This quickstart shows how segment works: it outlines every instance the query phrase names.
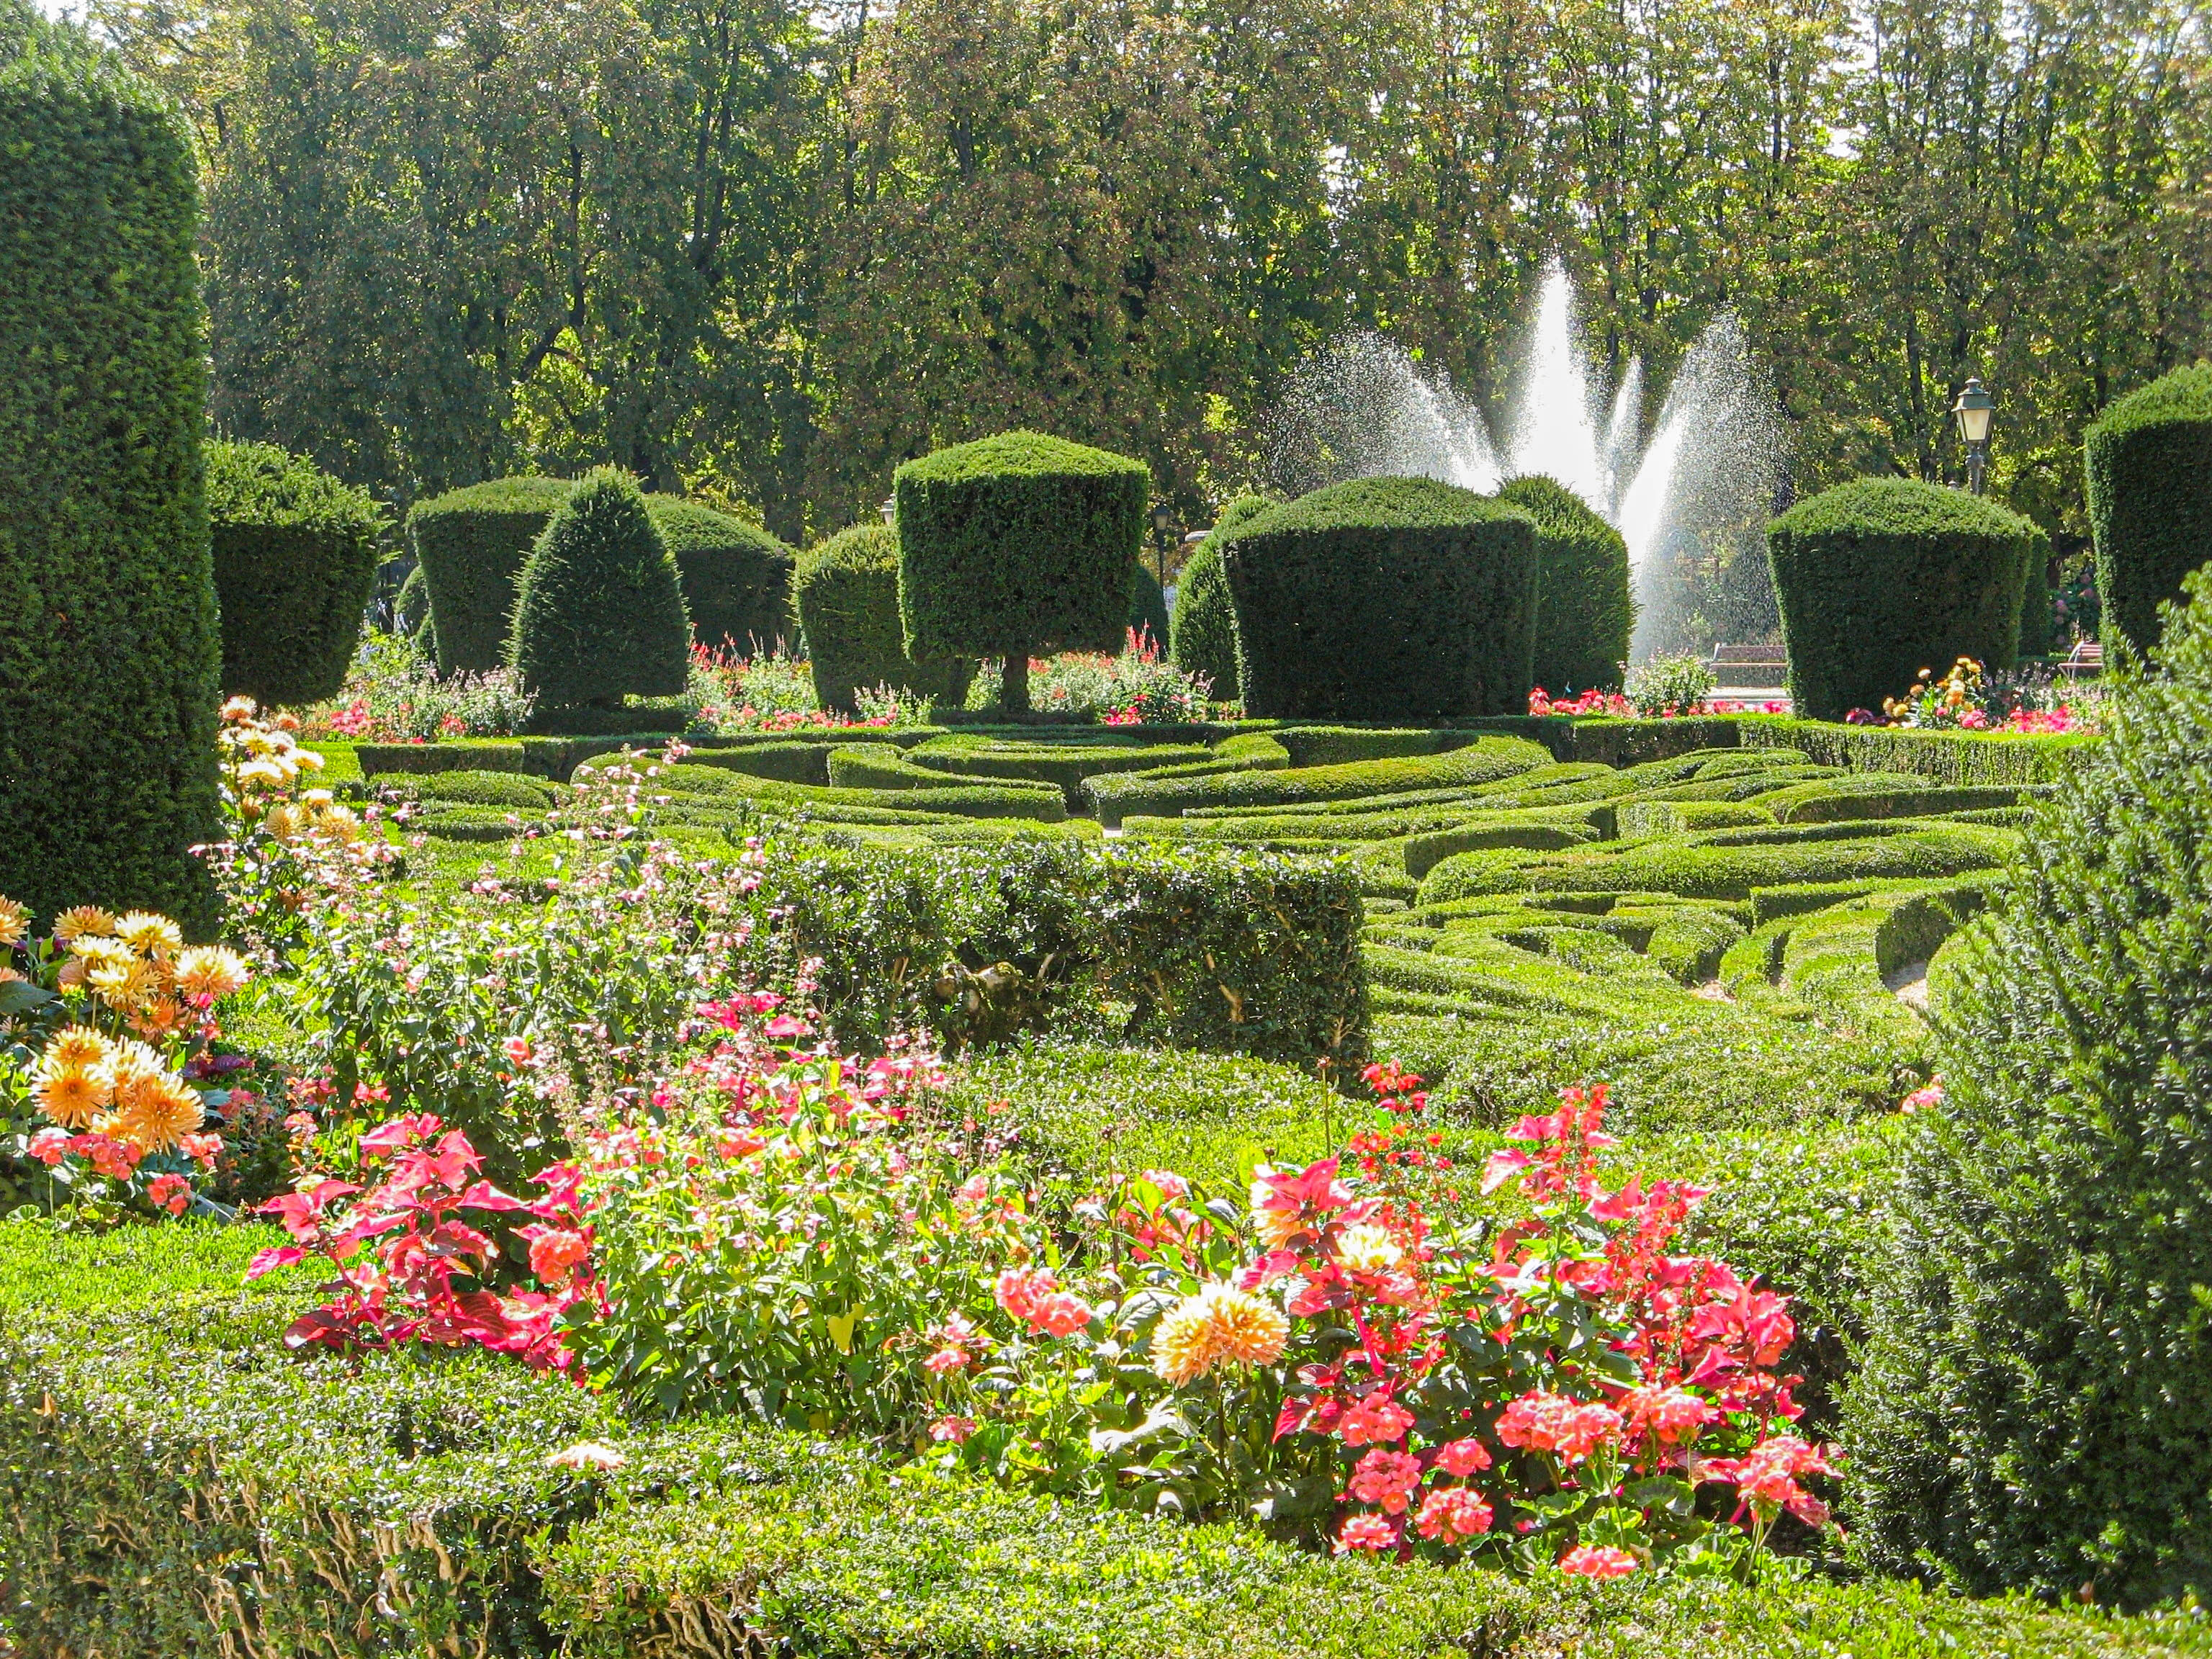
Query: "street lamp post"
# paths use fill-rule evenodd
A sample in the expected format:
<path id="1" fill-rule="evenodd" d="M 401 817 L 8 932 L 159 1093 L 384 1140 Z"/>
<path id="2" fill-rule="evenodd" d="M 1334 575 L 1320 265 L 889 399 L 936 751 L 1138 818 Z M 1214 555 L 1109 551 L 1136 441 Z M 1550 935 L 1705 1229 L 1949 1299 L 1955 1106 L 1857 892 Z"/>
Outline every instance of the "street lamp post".
<path id="1" fill-rule="evenodd" d="M 1163 501 L 1153 504 L 1151 514 L 1156 556 L 1156 572 L 1160 586 L 1165 587 L 1165 553 L 1173 528 L 1173 509 L 1168 503 Z"/>
<path id="2" fill-rule="evenodd" d="M 1988 461 L 1987 446 L 1995 401 L 1978 378 L 1970 378 L 1960 392 L 1953 410 L 1961 439 L 1966 445 L 1969 490 L 1976 495 L 1984 494 Z"/>

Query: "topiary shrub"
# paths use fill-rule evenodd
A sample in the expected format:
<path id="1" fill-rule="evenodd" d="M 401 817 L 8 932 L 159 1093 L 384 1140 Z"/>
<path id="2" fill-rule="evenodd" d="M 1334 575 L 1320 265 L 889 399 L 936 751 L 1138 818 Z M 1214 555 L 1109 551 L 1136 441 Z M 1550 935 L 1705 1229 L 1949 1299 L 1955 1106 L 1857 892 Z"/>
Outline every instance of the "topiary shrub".
<path id="1" fill-rule="evenodd" d="M 907 653 L 899 608 L 899 533 L 887 526 L 861 524 L 838 533 L 799 556 L 793 577 L 793 606 L 806 639 L 817 700 L 823 708 L 849 713 L 856 709 L 855 693 L 885 685 L 957 706 L 963 700 L 975 670 L 972 659 L 917 662 Z"/>
<path id="2" fill-rule="evenodd" d="M 1170 656 L 1175 665 L 1185 672 L 1208 676 L 1215 698 L 1228 700 L 1237 692 L 1236 623 L 1234 606 L 1222 562 L 1221 544 L 1229 533 L 1275 504 L 1265 496 L 1246 494 L 1224 506 L 1211 532 L 1186 562 L 1179 578 L 1170 633 Z"/>
<path id="3" fill-rule="evenodd" d="M 2094 542 L 2096 583 L 2106 617 L 2120 636 L 2140 651 L 2156 642 L 2160 630 L 2159 605 L 2180 595 L 2185 575 L 2212 559 L 2212 363 L 2176 370 L 2112 404 L 2084 435 L 2089 516 Z"/>
<path id="4" fill-rule="evenodd" d="M 1627 550 L 1623 536 L 1564 486 L 1547 477 L 1531 475 L 1510 481 L 1497 492 L 1498 499 L 1528 512 L 1536 522 L 1538 590 L 1533 683 L 1549 690 L 1584 690 L 1618 684 L 1628 656 L 1635 616 Z"/>
<path id="5" fill-rule="evenodd" d="M 654 495 L 645 497 L 647 508 L 676 562 L 694 639 L 710 648 L 732 648 L 747 656 L 769 649 L 792 633 L 790 585 L 794 556 L 791 549 L 763 528 L 726 514 L 679 498 Z"/>
<path id="6" fill-rule="evenodd" d="M 624 695 L 674 696 L 685 690 L 689 668 L 689 628 L 674 562 L 629 474 L 608 468 L 586 474 L 540 536 L 517 584 L 508 663 L 542 708 L 592 703 L 618 704 Z"/>
<path id="7" fill-rule="evenodd" d="M 429 605 L 427 587 L 419 563 L 410 570 L 403 580 L 394 602 L 394 615 L 398 632 L 410 636 L 417 633 L 428 620 Z"/>
<path id="8" fill-rule="evenodd" d="M 2212 1590 L 2212 1231 L 2204 1210 L 2212 1168 L 2212 1042 L 2206 1039 L 2212 972 L 2212 871 L 2201 854 L 2212 834 L 2212 575 L 2199 570 L 2184 583 L 2191 605 L 2166 617 L 2159 678 L 2118 677 L 2106 738 L 2031 823 L 2023 854 L 1989 915 L 1950 947 L 1937 1048 L 1944 1097 L 1921 1116 L 1889 1205 L 1892 1234 L 1876 1288 L 1862 1370 L 1845 1402 L 1856 1530 L 1869 1561 L 1886 1571 L 1940 1570 L 1977 1594 L 2008 1587 L 2127 1606 Z"/>
<path id="9" fill-rule="evenodd" d="M 437 665 L 441 674 L 493 670 L 505 663 L 518 576 L 548 524 L 576 486 L 569 480 L 517 476 L 459 489 L 416 504 L 408 515 L 407 531 L 425 581 L 436 629 Z"/>
<path id="10" fill-rule="evenodd" d="M 387 522 L 368 492 L 341 483 L 306 459 L 268 444 L 217 442 L 206 451 L 206 487 L 214 576 L 221 607 L 223 691 L 277 705 L 312 702 L 333 695 L 342 684 L 376 577 L 379 538 Z"/>
<path id="11" fill-rule="evenodd" d="M 1131 601 L 1132 574 L 1144 538 L 1151 475 L 1143 462 L 1030 431 L 1014 431 L 937 452 L 902 465 L 894 476 L 900 556 L 899 599 L 907 651 L 919 661 L 958 656 L 1004 658 L 1001 711 L 1016 718 L 1027 714 L 1029 657 L 1065 649 L 1114 651 L 1121 646 Z"/>
<path id="12" fill-rule="evenodd" d="M 1526 513 L 1455 486 L 1425 478 L 1372 477 L 1322 489 L 1245 521 L 1222 544 L 1237 618 L 1239 693 L 1248 716 L 1391 720 L 1524 712 L 1531 681 L 1537 570 L 1534 520 Z"/>
<path id="13" fill-rule="evenodd" d="M 1163 586 L 1152 569 L 1140 561 L 1133 568 L 1131 599 L 1126 625 L 1132 637 L 1148 643 L 1156 653 L 1164 653 L 1169 652 L 1171 623 Z"/>
<path id="14" fill-rule="evenodd" d="M 0 890 L 43 916 L 78 902 L 163 909 L 198 933 L 214 921 L 213 884 L 187 849 L 217 829 L 216 754 L 220 639 L 203 489 L 204 335 L 194 250 L 198 211 L 194 142 L 169 102 L 102 57 L 74 29 L 27 19 L 0 66 L 0 349 L 9 366 L 0 396 Z"/>
<path id="15" fill-rule="evenodd" d="M 1905 478 L 1863 478 L 1827 490 L 1794 507 L 1769 526 L 1768 542 L 1789 663 L 1789 690 L 1798 715 L 1834 720 L 1855 708 L 1880 709 L 1884 698 L 1901 695 L 1924 666 L 1942 671 L 1964 655 L 1996 672 L 2014 665 L 2021 586 L 2039 532 L 2026 518 L 1960 490 Z"/>
<path id="16" fill-rule="evenodd" d="M 2018 641 L 2014 660 L 2016 665 L 2027 658 L 2045 656 L 2051 651 L 2054 617 L 2051 591 L 2045 579 L 2052 550 L 2049 534 L 2038 525 L 2023 571 Z"/>

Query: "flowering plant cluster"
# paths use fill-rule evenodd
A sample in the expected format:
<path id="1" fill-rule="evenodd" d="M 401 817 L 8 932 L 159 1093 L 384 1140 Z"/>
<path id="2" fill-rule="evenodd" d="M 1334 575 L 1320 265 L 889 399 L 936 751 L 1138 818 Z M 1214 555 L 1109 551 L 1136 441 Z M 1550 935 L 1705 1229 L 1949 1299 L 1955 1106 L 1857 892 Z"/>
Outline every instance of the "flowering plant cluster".
<path id="1" fill-rule="evenodd" d="M 1699 715 L 1710 712 L 1706 704 L 1717 682 L 1711 666 L 1696 653 L 1655 657 L 1631 669 L 1624 689 L 1626 700 L 1644 719 Z"/>
<path id="2" fill-rule="evenodd" d="M 337 697 L 309 712 L 305 725 L 311 736 L 392 743 L 424 743 L 468 737 L 509 737 L 527 724 L 535 702 L 507 669 L 439 677 L 434 666 L 400 636 L 372 631 L 367 633 Z"/>
<path id="3" fill-rule="evenodd" d="M 1184 672 L 1169 661 L 1150 634 L 1130 629 L 1120 653 L 1064 653 L 1050 659 L 1031 659 L 1030 701 L 1033 710 L 1047 716 L 1114 725 L 1185 723 L 1205 720 L 1212 688 L 1208 676 Z"/>
<path id="4" fill-rule="evenodd" d="M 2094 695 L 2085 699 L 2077 692 L 2061 696 L 2048 676 L 1987 675 L 1981 662 L 1962 656 L 1940 681 L 1930 668 L 1921 669 L 1916 684 L 1901 697 L 1884 699 L 1882 714 L 1855 708 L 1845 715 L 1847 723 L 1926 730 L 1954 730 L 2013 735 L 2094 732 L 2101 728 Z"/>
<path id="5" fill-rule="evenodd" d="M 1540 686 L 1529 692 L 1528 712 L 1532 716 L 1582 717 L 1588 716 L 1632 717 L 1638 711 L 1624 695 L 1592 688 L 1573 697 L 1553 698 Z"/>
<path id="6" fill-rule="evenodd" d="M 565 1311 L 591 1297 L 589 1231 L 578 1217 L 573 1171 L 556 1164 L 533 1179 L 545 1194 L 528 1204 L 480 1178 L 482 1161 L 465 1133 L 424 1113 L 392 1119 L 362 1136 L 358 1151 L 367 1164 L 385 1173 L 374 1187 L 315 1176 L 258 1209 L 279 1221 L 294 1242 L 259 1252 L 246 1271 L 249 1280 L 313 1256 L 329 1262 L 335 1277 L 323 1288 L 332 1298 L 301 1316 L 285 1333 L 288 1347 L 318 1346 L 345 1351 L 420 1342 L 440 1346 L 477 1346 L 515 1355 L 537 1369 L 565 1369 L 574 1362 L 557 1325 Z M 495 1241 L 464 1217 L 468 1211 L 482 1215 L 526 1212 L 538 1218 L 518 1232 L 542 1288 L 500 1292 L 501 1253 Z"/>
<path id="7" fill-rule="evenodd" d="M 697 707 L 694 725 L 703 732 L 717 733 L 799 732 L 892 723 L 884 720 L 855 720 L 847 714 L 819 708 L 808 661 L 793 655 L 780 640 L 773 649 L 748 656 L 726 647 L 714 647 L 695 642 L 691 648 L 688 696 Z"/>
<path id="8" fill-rule="evenodd" d="M 248 966 L 234 951 L 220 945 L 186 946 L 174 921 L 149 911 L 117 915 L 85 905 L 62 913 L 46 939 L 31 939 L 25 907 L 0 896 L 0 1027 L 14 1036 L 0 1054 L 0 1152 L 44 1167 L 54 1204 L 80 1220 L 106 1223 L 133 1209 L 179 1216 L 194 1202 L 194 1176 L 214 1168 L 224 1152 L 224 1136 L 209 1122 L 229 1108 L 234 1091 L 222 1078 L 245 1062 L 214 1054 L 216 1003 L 247 982 Z"/>

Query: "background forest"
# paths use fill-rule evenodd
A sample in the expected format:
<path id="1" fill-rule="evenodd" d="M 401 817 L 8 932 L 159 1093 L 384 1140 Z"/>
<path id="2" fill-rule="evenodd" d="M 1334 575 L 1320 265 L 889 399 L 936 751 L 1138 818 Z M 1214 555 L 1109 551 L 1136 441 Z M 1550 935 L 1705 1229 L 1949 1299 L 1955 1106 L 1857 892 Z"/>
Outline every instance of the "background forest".
<path id="1" fill-rule="evenodd" d="M 2203 6 L 2184 0 L 943 0 L 804 8 L 773 0 L 582 0 L 503 6 L 465 0 L 96 0 L 93 23 L 187 106 L 203 142 L 216 421 L 231 435 L 282 442 L 393 501 L 521 470 L 619 463 L 649 482 L 746 509 L 796 544 L 871 514 L 896 461 L 977 434 L 1026 424 L 1145 458 L 1188 523 L 1254 477 L 1270 404 L 1301 359 L 1346 328 L 1379 328 L 1492 402 L 1510 385 L 1504 349 L 1555 252 L 1577 279 L 1593 354 L 1614 374 L 1641 353 L 1657 387 L 1703 324 L 1729 306 L 1773 362 L 1802 493 L 1859 472 L 1951 475 L 1950 394 L 1978 373 L 2000 398 L 1993 490 L 2045 523 L 2064 553 L 2083 539 L 2079 430 L 2110 398 L 2205 350 L 2212 281 L 2212 55 Z"/>

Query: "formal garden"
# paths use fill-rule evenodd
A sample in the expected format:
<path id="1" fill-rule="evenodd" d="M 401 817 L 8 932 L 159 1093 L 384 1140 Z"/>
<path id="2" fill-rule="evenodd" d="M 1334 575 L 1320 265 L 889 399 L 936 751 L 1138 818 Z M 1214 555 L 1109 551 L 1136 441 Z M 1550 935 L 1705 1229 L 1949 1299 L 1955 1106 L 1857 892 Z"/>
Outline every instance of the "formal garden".
<path id="1" fill-rule="evenodd" d="M 1630 540 L 1572 488 L 1537 475 L 1480 490 L 1420 475 L 1223 495 L 1166 591 L 1149 462 L 1018 425 L 911 447 L 879 512 L 790 544 L 745 514 L 604 465 L 491 476 L 393 504 L 289 448 L 210 432 L 191 137 L 167 97 L 71 27 L 0 10 L 0 1656 L 1628 1656 L 2212 1653 L 2212 1233 L 2205 1212 L 2212 1109 L 2212 368 L 2148 377 L 2076 434 L 2094 590 L 2058 582 L 2047 528 L 1989 496 L 1917 477 L 1865 476 L 1809 493 L 1761 526 L 1787 689 L 1729 696 L 1699 653 L 1631 655 L 1640 603 Z M 2102 676 L 2051 649 L 2085 592 L 2101 607 Z"/>

